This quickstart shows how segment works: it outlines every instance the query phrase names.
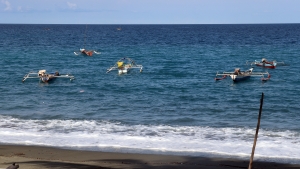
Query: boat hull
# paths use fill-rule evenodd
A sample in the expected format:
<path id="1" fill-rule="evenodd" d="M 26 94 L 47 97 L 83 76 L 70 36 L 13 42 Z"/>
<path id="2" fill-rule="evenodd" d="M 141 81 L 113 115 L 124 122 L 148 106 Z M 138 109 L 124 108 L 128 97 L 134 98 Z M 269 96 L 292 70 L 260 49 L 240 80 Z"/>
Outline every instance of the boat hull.
<path id="1" fill-rule="evenodd" d="M 276 66 L 272 64 L 256 63 L 255 65 L 261 67 L 273 69 L 277 67 Z"/>
<path id="2" fill-rule="evenodd" d="M 275 61 L 271 62 L 266 62 L 256 61 L 253 63 L 257 66 L 267 68 L 274 69 L 276 67 L 277 63 Z"/>
<path id="3" fill-rule="evenodd" d="M 84 55 L 88 56 L 92 56 L 93 55 L 93 51 L 85 51 L 81 53 L 85 54 Z"/>
<path id="4" fill-rule="evenodd" d="M 119 74 L 124 74 L 128 73 L 129 69 L 127 68 L 122 68 L 124 69 L 120 69 L 118 70 Z"/>
<path id="5" fill-rule="evenodd" d="M 47 75 L 49 76 L 44 76 L 40 78 L 41 81 L 45 83 L 47 83 L 55 80 L 56 78 L 56 77 L 52 75 Z"/>
<path id="6" fill-rule="evenodd" d="M 234 82 L 237 82 L 246 80 L 250 78 L 252 76 L 248 75 L 230 75 L 230 76 Z"/>
<path id="7" fill-rule="evenodd" d="M 93 51 L 88 51 L 84 49 L 80 49 L 80 52 L 85 55 L 88 56 L 92 56 L 93 55 Z"/>

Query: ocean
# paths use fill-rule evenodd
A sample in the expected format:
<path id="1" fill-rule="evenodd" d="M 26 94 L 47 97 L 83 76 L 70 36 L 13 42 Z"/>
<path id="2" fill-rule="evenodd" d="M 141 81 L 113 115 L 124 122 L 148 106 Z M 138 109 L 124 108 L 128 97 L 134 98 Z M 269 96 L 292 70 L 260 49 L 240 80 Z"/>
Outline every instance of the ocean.
<path id="1" fill-rule="evenodd" d="M 300 127 L 299 123 L 300 77 L 300 24 L 257 24 L 199 25 L 74 25 L 0 24 L 0 93 L 0 144 L 37 145 L 73 149 L 112 152 L 183 155 L 193 156 L 236 158 L 249 160 L 253 145 L 262 93 L 264 94 L 262 113 L 256 146 L 254 160 L 300 164 Z M 236 68 L 246 70 L 253 67 L 256 72 L 267 72 L 271 74 L 271 79 L 263 83 L 259 77 L 252 77 L 247 81 L 235 83 L 229 78 L 219 81 L 214 80 L 216 72 L 232 71 Z M 22 83 L 24 75 L 32 71 L 36 72 L 43 69 L 52 72 L 58 71 L 62 74 L 70 73 L 75 76 L 75 80 L 58 79 L 50 83 L 42 83 L 37 79 L 28 79 Z M 115 71 L 106 74 L 107 69 L 123 57 L 129 57 L 139 64 L 143 65 L 143 73 L 133 69 L 129 74 L 120 75 Z M 285 63 L 273 69 L 265 69 L 248 63 L 264 58 Z M 98 51 L 91 57 L 73 54 L 81 48 Z"/>

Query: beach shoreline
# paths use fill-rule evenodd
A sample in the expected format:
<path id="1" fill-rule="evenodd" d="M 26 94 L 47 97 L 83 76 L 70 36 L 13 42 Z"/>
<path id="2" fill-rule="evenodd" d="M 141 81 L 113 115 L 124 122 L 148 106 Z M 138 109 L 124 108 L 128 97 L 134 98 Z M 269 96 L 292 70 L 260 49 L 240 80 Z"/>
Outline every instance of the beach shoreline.
<path id="1" fill-rule="evenodd" d="M 53 168 L 76 168 L 80 169 L 97 168 L 147 168 L 145 169 L 154 168 L 191 168 L 220 169 L 225 168 L 227 169 L 248 168 L 249 162 L 244 160 L 229 158 L 214 158 L 182 156 L 148 154 L 122 153 L 101 152 L 95 151 L 73 150 L 41 146 L 11 145 L 0 145 L 0 169 L 8 167 L 10 164 L 14 163 L 19 164 L 21 169 L 30 169 Z M 293 169 L 300 168 L 300 164 L 286 164 L 270 162 L 258 162 L 254 160 L 252 168 L 260 169 L 282 169 L 289 168 Z"/>

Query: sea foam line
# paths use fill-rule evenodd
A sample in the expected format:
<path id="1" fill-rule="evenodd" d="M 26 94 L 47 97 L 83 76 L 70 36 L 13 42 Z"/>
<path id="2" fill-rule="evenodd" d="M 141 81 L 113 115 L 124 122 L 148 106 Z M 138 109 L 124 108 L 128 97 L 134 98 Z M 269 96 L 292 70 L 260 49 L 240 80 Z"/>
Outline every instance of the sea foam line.
<path id="1" fill-rule="evenodd" d="M 207 156 L 211 155 L 222 156 L 235 156 L 243 158 L 248 157 L 251 152 L 254 137 L 255 129 L 230 127 L 226 128 L 218 128 L 198 126 L 139 125 L 129 125 L 116 122 L 89 120 L 25 120 L 3 116 L 0 121 L 1 132 L 0 143 L 53 146 L 56 147 L 67 147 L 77 149 L 87 149 L 97 151 L 106 151 L 152 153 L 186 155 L 203 155 Z M 256 147 L 255 156 L 265 160 L 280 159 L 284 161 L 297 161 L 300 157 L 300 152 L 297 150 L 300 145 L 299 133 L 292 131 L 273 131 L 260 129 Z"/>

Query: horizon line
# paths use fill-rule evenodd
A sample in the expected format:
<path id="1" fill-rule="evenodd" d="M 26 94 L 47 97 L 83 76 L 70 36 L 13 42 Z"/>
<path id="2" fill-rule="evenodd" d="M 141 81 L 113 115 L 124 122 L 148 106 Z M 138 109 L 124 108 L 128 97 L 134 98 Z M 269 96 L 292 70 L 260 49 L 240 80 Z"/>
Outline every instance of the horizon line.
<path id="1" fill-rule="evenodd" d="M 179 23 L 107 23 L 103 24 L 93 23 L 0 23 L 1 25 L 8 24 L 19 24 L 38 25 L 246 25 L 246 24 L 248 25 L 253 24 L 251 25 L 266 24 L 300 24 L 300 23 L 296 23 L 292 22 L 290 23 L 181 23 L 183 24 Z"/>

